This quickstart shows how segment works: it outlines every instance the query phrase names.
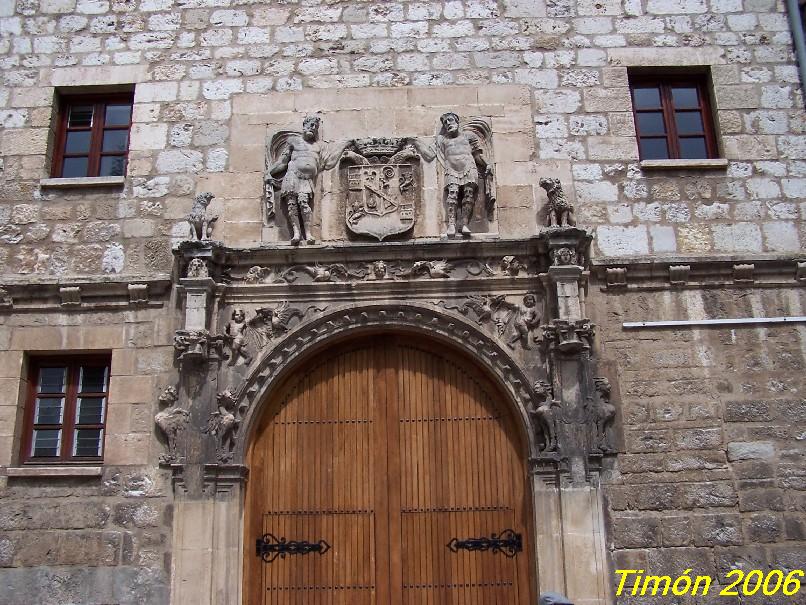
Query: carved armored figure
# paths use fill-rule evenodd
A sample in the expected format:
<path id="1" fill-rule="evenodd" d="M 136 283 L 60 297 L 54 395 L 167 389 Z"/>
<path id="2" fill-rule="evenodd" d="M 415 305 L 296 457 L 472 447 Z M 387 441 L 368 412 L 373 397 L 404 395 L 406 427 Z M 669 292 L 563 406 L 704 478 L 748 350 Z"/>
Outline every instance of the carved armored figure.
<path id="1" fill-rule="evenodd" d="M 278 133 L 272 138 L 268 146 L 267 157 L 271 157 L 275 147 L 279 146 L 279 156 L 267 169 L 264 179 L 267 186 L 280 187 L 280 199 L 285 208 L 292 231 L 290 243 L 296 245 L 304 237 L 308 244 L 316 243 L 312 231 L 312 218 L 316 181 L 322 171 L 332 169 L 337 163 L 341 155 L 353 141 L 345 141 L 331 149 L 317 138 L 321 121 L 319 117 L 309 116 L 304 119 L 301 134 L 287 131 Z"/>
<path id="2" fill-rule="evenodd" d="M 226 325 L 225 330 L 230 346 L 231 352 L 229 365 L 235 365 L 241 357 L 247 365 L 251 363 L 252 359 L 251 355 L 247 352 L 246 332 L 248 327 L 244 310 L 240 308 L 235 308 L 232 313 L 230 322 Z"/>
<path id="3" fill-rule="evenodd" d="M 607 434 L 609 425 L 613 422 L 616 413 L 616 409 L 610 402 L 611 386 L 607 378 L 601 377 L 594 378 L 596 393 L 596 402 L 592 412 L 596 433 L 594 446 L 604 452 L 608 452 L 612 450 Z"/>
<path id="4" fill-rule="evenodd" d="M 443 169 L 447 211 L 447 225 L 446 236 L 453 237 L 459 230 L 464 237 L 472 234 L 469 226 L 475 209 L 480 175 L 484 178 L 484 187 L 487 200 L 487 210 L 490 215 L 495 199 L 492 183 L 493 172 L 485 157 L 479 138 L 471 129 L 461 129 L 459 116 L 452 112 L 447 112 L 440 117 L 442 127 L 436 138 L 435 151 L 417 139 L 411 139 L 412 143 L 424 159 L 431 162 L 436 156 Z"/>
<path id="5" fill-rule="evenodd" d="M 186 217 L 190 227 L 190 239 L 194 241 L 202 241 L 209 240 L 213 231 L 214 223 L 219 219 L 217 215 L 207 215 L 207 208 L 212 200 L 215 196 L 209 192 L 204 192 L 197 195 L 194 199 L 190 213 Z"/>
<path id="6" fill-rule="evenodd" d="M 179 458 L 177 444 L 180 433 L 184 431 L 189 421 L 189 411 L 176 406 L 178 395 L 174 387 L 170 386 L 165 389 L 163 393 L 159 398 L 159 404 L 166 407 L 157 413 L 154 418 L 155 422 L 167 440 L 168 451 L 160 456 L 160 463 L 170 463 L 177 462 Z"/>
<path id="7" fill-rule="evenodd" d="M 540 178 L 539 185 L 547 192 L 548 200 L 548 226 L 562 226 L 564 227 L 576 225 L 573 206 L 568 201 L 563 190 L 559 179 L 553 178 Z"/>
<path id="8" fill-rule="evenodd" d="M 530 409 L 530 414 L 534 417 L 544 436 L 545 440 L 543 451 L 552 452 L 557 450 L 557 438 L 556 421 L 554 408 L 558 407 L 558 403 L 554 400 L 550 383 L 541 380 L 536 382 L 534 387 L 539 403 Z"/>

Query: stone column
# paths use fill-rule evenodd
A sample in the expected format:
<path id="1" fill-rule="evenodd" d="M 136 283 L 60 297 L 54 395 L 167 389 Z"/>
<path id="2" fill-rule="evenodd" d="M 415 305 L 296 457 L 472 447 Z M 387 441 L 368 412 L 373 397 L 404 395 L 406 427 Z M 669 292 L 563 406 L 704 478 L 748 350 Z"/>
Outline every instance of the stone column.
<path id="1" fill-rule="evenodd" d="M 598 479 L 602 451 L 597 446 L 596 412 L 600 404 L 594 384 L 594 362 L 592 352 L 593 325 L 586 319 L 583 293 L 587 275 L 582 264 L 592 236 L 585 230 L 574 227 L 559 227 L 545 230 L 540 237 L 551 266 L 542 277 L 550 298 L 549 308 L 552 319 L 544 324 L 543 347 L 548 379 L 556 406 L 554 412 L 558 442 L 556 451 L 540 453 L 532 464 L 540 592 L 553 591 L 567 594 L 577 605 L 607 605 L 612 602 L 603 523 L 604 509 Z"/>

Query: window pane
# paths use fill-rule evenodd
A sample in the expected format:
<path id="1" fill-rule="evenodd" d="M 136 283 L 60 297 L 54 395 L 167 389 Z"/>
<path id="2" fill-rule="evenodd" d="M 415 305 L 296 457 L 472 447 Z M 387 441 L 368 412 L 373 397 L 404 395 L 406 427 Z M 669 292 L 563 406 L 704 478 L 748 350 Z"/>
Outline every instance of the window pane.
<path id="1" fill-rule="evenodd" d="M 63 410 L 64 398 L 52 397 L 37 398 L 35 409 L 35 424 L 47 424 L 55 425 L 63 423 Z"/>
<path id="2" fill-rule="evenodd" d="M 61 430 L 49 430 L 34 430 L 32 443 L 31 454 L 34 457 L 58 457 L 61 444 Z"/>
<path id="3" fill-rule="evenodd" d="M 65 158 L 63 166 L 62 174 L 61 176 L 65 178 L 76 177 L 85 177 L 88 173 L 88 157 L 76 157 L 74 158 Z"/>
<path id="4" fill-rule="evenodd" d="M 128 130 L 104 130 L 102 150 L 104 152 L 125 152 L 127 148 L 128 134 Z"/>
<path id="5" fill-rule="evenodd" d="M 677 112 L 676 111 L 675 116 L 677 131 L 679 135 L 692 134 L 702 134 L 704 131 L 702 117 L 699 111 Z"/>
<path id="6" fill-rule="evenodd" d="M 695 138 L 684 138 L 679 140 L 680 152 L 680 157 L 683 159 L 703 159 L 708 157 L 705 137 L 697 137 Z"/>
<path id="7" fill-rule="evenodd" d="M 125 169 L 125 157 L 121 156 L 112 156 L 110 157 L 102 157 L 101 160 L 100 172 L 99 176 L 123 176 Z"/>
<path id="8" fill-rule="evenodd" d="M 698 91 L 696 87 L 673 87 L 672 92 L 673 101 L 675 109 L 686 108 L 695 108 L 699 107 Z"/>
<path id="9" fill-rule="evenodd" d="M 101 424 L 103 420 L 105 398 L 79 398 L 78 403 L 78 408 L 76 414 L 76 424 Z"/>
<path id="10" fill-rule="evenodd" d="M 666 133 L 665 126 L 663 120 L 663 114 L 660 112 L 653 112 L 649 113 L 636 113 L 639 134 L 644 135 L 662 135 Z"/>
<path id="11" fill-rule="evenodd" d="M 642 160 L 659 159 L 668 159 L 669 157 L 667 142 L 665 138 L 649 139 L 643 138 L 639 140 L 640 150 L 640 155 Z"/>
<path id="12" fill-rule="evenodd" d="M 93 105 L 75 105 L 70 107 L 68 122 L 68 127 L 92 127 Z"/>
<path id="13" fill-rule="evenodd" d="M 634 104 L 636 109 L 657 109 L 661 107 L 660 98 L 660 93 L 658 87 L 641 88 L 635 87 L 633 91 Z"/>
<path id="14" fill-rule="evenodd" d="M 80 384 L 79 392 L 84 393 L 99 393 L 107 391 L 107 380 L 108 368 L 103 366 L 82 366 L 79 384 Z"/>
<path id="15" fill-rule="evenodd" d="M 38 391 L 41 393 L 61 393 L 65 392 L 66 371 L 66 367 L 41 367 L 39 373 Z"/>
<path id="16" fill-rule="evenodd" d="M 102 429 L 75 429 L 75 436 L 73 455 L 77 457 L 96 457 L 101 455 Z"/>
<path id="17" fill-rule="evenodd" d="M 116 104 L 106 106 L 105 119 L 105 125 L 127 125 L 130 123 L 131 111 L 131 104 Z"/>
<path id="18" fill-rule="evenodd" d="M 89 153 L 91 133 L 90 131 L 72 131 L 67 133 L 65 148 L 65 153 L 69 154 L 78 153 Z"/>

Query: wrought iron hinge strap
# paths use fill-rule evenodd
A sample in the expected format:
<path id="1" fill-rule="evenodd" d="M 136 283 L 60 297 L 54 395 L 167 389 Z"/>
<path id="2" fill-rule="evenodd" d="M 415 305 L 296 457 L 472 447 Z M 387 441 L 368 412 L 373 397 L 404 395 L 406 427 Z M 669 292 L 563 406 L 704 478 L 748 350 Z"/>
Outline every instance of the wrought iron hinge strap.
<path id="1" fill-rule="evenodd" d="M 265 563 L 270 563 L 279 557 L 284 558 L 288 555 L 305 555 L 311 553 L 316 553 L 323 555 L 330 549 L 330 545 L 324 540 L 320 540 L 315 543 L 304 541 L 288 540 L 284 537 L 280 538 L 275 537 L 273 534 L 267 533 L 256 540 L 256 555 L 262 559 Z"/>
<path id="2" fill-rule="evenodd" d="M 455 553 L 461 549 L 471 551 L 486 551 L 490 550 L 494 553 L 501 553 L 510 558 L 522 551 L 522 535 L 513 531 L 512 529 L 507 529 L 499 534 L 493 534 L 489 537 L 470 538 L 462 540 L 453 537 L 446 546 Z"/>

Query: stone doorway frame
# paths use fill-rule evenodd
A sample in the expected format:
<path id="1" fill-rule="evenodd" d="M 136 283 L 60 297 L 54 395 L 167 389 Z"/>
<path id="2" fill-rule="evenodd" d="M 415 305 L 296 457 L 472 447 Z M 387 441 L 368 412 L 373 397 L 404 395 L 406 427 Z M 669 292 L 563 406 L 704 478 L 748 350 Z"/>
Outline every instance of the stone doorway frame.
<path id="1" fill-rule="evenodd" d="M 298 366 L 332 342 L 355 335 L 387 329 L 423 335 L 443 342 L 449 347 L 462 352 L 485 369 L 491 380 L 507 395 L 528 449 L 532 496 L 534 551 L 532 555 L 536 593 L 555 591 L 568 593 L 578 605 L 608 605 L 612 600 L 607 571 L 603 507 L 597 472 L 592 471 L 589 482 L 577 484 L 557 465 L 535 464 L 538 452 L 537 438 L 526 409 L 535 392 L 522 368 L 500 342 L 496 342 L 465 317 L 451 311 L 415 303 L 379 302 L 341 305 L 295 327 L 257 363 L 238 394 L 238 402 L 248 406 L 242 420 L 241 433 L 230 464 L 209 464 L 196 471 L 204 488 L 196 494 L 183 488 L 183 482 L 177 482 L 173 536 L 172 603 L 194 602 L 206 605 L 242 605 L 243 557 L 254 556 L 250 545 L 244 543 L 245 484 L 248 472 L 244 464 L 247 445 L 273 393 Z"/>

